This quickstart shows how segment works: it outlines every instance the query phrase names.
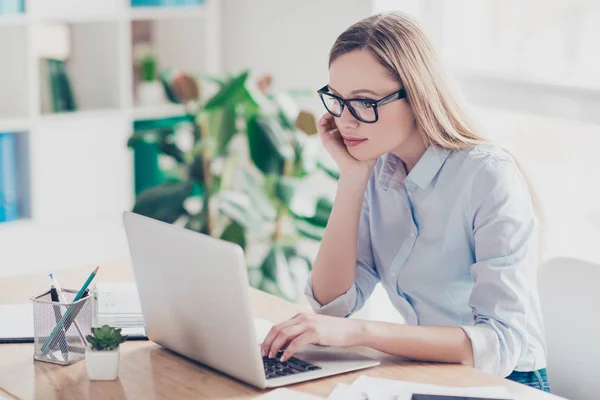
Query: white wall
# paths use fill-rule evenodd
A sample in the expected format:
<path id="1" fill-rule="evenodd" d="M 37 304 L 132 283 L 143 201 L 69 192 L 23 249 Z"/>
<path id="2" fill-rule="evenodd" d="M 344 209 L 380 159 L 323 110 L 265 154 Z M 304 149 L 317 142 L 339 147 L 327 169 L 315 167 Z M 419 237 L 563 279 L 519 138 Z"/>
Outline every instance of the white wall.
<path id="1" fill-rule="evenodd" d="M 273 75 L 275 88 L 304 88 L 317 90 L 327 83 L 328 77 L 327 63 L 329 51 L 337 36 L 353 23 L 371 14 L 372 2 L 364 0 L 305 0 L 301 1 L 261 0 L 229 0 L 224 2 L 223 10 L 223 63 L 225 71 L 238 72 L 248 67 L 255 73 L 269 72 Z"/>

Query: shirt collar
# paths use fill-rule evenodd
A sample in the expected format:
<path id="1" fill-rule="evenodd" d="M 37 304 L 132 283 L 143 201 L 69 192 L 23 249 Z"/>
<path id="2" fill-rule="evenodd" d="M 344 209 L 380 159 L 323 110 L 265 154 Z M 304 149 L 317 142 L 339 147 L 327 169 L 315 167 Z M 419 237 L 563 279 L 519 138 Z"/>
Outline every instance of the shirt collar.
<path id="1" fill-rule="evenodd" d="M 451 151 L 431 144 L 405 179 L 405 185 L 410 186 L 414 184 L 423 189 L 427 188 L 438 173 L 449 155 Z M 379 183 L 385 187 L 389 187 L 393 176 L 400 166 L 404 174 L 406 173 L 402 162 L 397 156 L 390 154 L 386 154 L 384 164 L 380 176 Z"/>
<path id="2" fill-rule="evenodd" d="M 435 177 L 450 154 L 450 150 L 445 149 L 434 145 L 430 145 L 406 178 L 407 181 L 411 181 L 422 189 L 427 188 Z"/>

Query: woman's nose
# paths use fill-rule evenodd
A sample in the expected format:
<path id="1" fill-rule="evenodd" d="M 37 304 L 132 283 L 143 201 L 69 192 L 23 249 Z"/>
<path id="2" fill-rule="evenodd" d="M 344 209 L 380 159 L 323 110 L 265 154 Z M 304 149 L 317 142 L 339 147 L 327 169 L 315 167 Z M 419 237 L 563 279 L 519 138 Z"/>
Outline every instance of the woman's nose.
<path id="1" fill-rule="evenodd" d="M 348 108 L 349 107 L 344 107 L 342 113 L 339 118 L 338 116 L 338 121 L 340 125 L 348 128 L 355 128 L 358 126 L 359 122 L 352 114 Z"/>

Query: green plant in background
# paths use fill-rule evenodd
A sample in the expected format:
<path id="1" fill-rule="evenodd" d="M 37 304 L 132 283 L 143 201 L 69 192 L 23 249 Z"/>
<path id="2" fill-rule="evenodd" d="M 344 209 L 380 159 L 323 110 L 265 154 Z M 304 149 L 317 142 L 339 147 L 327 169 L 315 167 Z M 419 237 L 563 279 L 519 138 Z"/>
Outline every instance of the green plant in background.
<path id="1" fill-rule="evenodd" d="M 267 77 L 254 84 L 250 81 L 248 70 L 224 80 L 209 78 L 220 87 L 207 101 L 201 101 L 198 81 L 186 74 L 167 71 L 160 75 L 170 101 L 185 103 L 186 116 L 155 123 L 153 129 L 135 131 L 128 144 L 136 151 L 151 143 L 171 164 L 162 181 L 146 188 L 137 196 L 133 211 L 165 222 L 181 224 L 189 229 L 236 243 L 256 257 L 248 256 L 250 285 L 293 301 L 299 300 L 311 267 L 311 259 L 299 251 L 298 244 L 304 239 L 321 240 L 333 204 L 329 197 L 316 198 L 308 196 L 303 188 L 304 181 L 321 169 L 334 179 L 340 177 L 334 165 L 321 148 L 314 116 L 299 109 L 293 94 L 286 92 L 270 92 Z M 188 129 L 171 129 L 175 123 L 188 121 Z"/>
<path id="2" fill-rule="evenodd" d="M 93 335 L 88 335 L 86 338 L 90 344 L 93 350 L 102 351 L 107 350 L 105 351 L 116 350 L 120 344 L 127 340 L 128 336 L 127 335 L 123 336 L 121 334 L 121 329 L 116 329 L 107 325 L 105 325 L 100 328 L 91 328 Z"/>
<path id="3" fill-rule="evenodd" d="M 147 82 L 155 81 L 158 77 L 157 72 L 157 58 L 152 49 L 148 46 L 141 46 L 141 45 L 136 48 L 138 55 L 137 54 L 140 70 L 141 80 Z"/>

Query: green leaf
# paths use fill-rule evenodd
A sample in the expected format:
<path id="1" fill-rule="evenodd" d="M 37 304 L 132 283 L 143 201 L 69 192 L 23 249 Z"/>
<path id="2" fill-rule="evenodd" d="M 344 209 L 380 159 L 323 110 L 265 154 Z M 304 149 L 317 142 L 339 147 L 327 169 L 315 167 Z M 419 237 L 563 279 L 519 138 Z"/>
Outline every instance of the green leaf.
<path id="1" fill-rule="evenodd" d="M 266 188 L 264 182 L 259 182 L 260 178 L 254 176 L 248 171 L 245 169 L 241 171 L 244 179 L 244 184 L 243 189 L 260 215 L 267 221 L 274 221 L 277 215 L 275 208 L 266 194 Z"/>
<path id="2" fill-rule="evenodd" d="M 317 168 L 318 161 L 321 150 L 321 143 L 319 137 L 309 137 L 305 132 L 298 130 L 294 130 L 295 148 L 295 166 L 292 175 L 301 178 L 314 173 Z"/>
<path id="3" fill-rule="evenodd" d="M 298 294 L 296 290 L 296 286 L 283 250 L 280 246 L 274 245 L 263 262 L 261 269 L 265 277 L 263 283 L 269 279 L 270 279 L 276 283 L 283 297 L 291 301 L 296 301 Z"/>
<path id="4" fill-rule="evenodd" d="M 263 281 L 263 275 L 262 271 L 258 268 L 249 268 L 248 270 L 248 274 L 249 282 L 250 286 L 254 288 L 260 289 L 261 286 Z"/>
<path id="5" fill-rule="evenodd" d="M 159 143 L 159 148 L 163 153 L 168 155 L 172 157 L 179 163 L 185 163 L 185 157 L 184 153 L 175 143 L 174 139 L 175 139 L 173 134 L 162 134 Z"/>
<path id="6" fill-rule="evenodd" d="M 223 85 L 221 90 L 215 94 L 212 98 L 208 100 L 204 107 L 207 110 L 212 110 L 216 108 L 221 107 L 227 104 L 231 104 L 240 98 L 241 93 L 246 90 L 245 85 L 249 75 L 249 71 L 247 70 L 239 75 L 228 81 Z"/>
<path id="7" fill-rule="evenodd" d="M 183 203 L 190 194 L 192 189 L 192 184 L 189 182 L 178 182 L 176 183 L 168 183 L 153 187 L 144 191 L 137 198 L 132 212 L 139 214 L 165 222 L 172 223 L 180 217 L 185 211 L 183 207 Z"/>
<path id="8" fill-rule="evenodd" d="M 320 241 L 322 240 L 325 229 L 324 227 L 314 225 L 307 221 L 302 219 L 294 219 L 293 222 L 297 232 L 307 238 L 315 240 Z"/>
<path id="9" fill-rule="evenodd" d="M 226 84 L 226 81 L 216 76 L 214 76 L 210 74 L 200 73 L 198 76 L 200 79 L 211 82 L 217 84 L 222 87 Z"/>
<path id="10" fill-rule="evenodd" d="M 320 168 L 325 172 L 331 177 L 337 180 L 339 179 L 340 175 L 339 169 L 338 168 L 333 161 L 331 161 L 328 159 L 324 159 L 324 157 L 322 157 L 322 158 L 318 160 L 317 164 L 319 168 Z"/>
<path id="11" fill-rule="evenodd" d="M 229 190 L 225 191 L 221 191 L 217 196 L 217 206 L 220 212 L 250 231 L 257 232 L 263 229 L 264 220 L 254 207 L 249 197 L 245 193 Z"/>
<path id="12" fill-rule="evenodd" d="M 266 277 L 264 277 L 261 284 L 259 289 L 262 291 L 269 293 L 276 296 L 284 298 L 285 297 L 276 281 L 270 278 Z"/>
<path id="13" fill-rule="evenodd" d="M 244 251 L 246 247 L 246 243 L 245 228 L 241 225 L 235 221 L 232 221 L 224 231 L 222 235 L 221 234 L 221 239 L 231 242 L 236 243 L 241 246 Z"/>
<path id="14" fill-rule="evenodd" d="M 171 86 L 171 82 L 176 72 L 171 68 L 164 70 L 159 73 L 159 79 L 163 86 L 166 95 L 169 100 L 174 103 L 180 103 L 180 101 L 173 91 Z"/>
<path id="15" fill-rule="evenodd" d="M 141 142 L 148 143 L 158 143 L 161 135 L 156 131 L 152 130 L 150 131 L 145 130 L 141 131 L 137 131 L 132 134 L 129 138 L 126 145 L 130 148 L 134 148 L 138 144 Z"/>
<path id="16" fill-rule="evenodd" d="M 200 143 L 195 145 L 191 152 L 192 161 L 189 169 L 189 173 L 190 179 L 194 179 L 196 181 L 202 183 L 203 188 L 205 186 L 204 177 L 204 166 L 203 162 L 204 152 L 204 144 Z"/>
<path id="17" fill-rule="evenodd" d="M 315 215 L 309 218 L 303 218 L 308 222 L 313 225 L 321 227 L 326 227 L 328 221 L 332 210 L 333 204 L 332 200 L 327 197 L 322 197 L 318 199 L 316 207 Z"/>
<path id="18" fill-rule="evenodd" d="M 227 103 L 220 107 L 209 111 L 208 120 L 209 132 L 215 144 L 214 152 L 218 156 L 224 154 L 231 139 L 237 133 L 236 122 L 236 117 L 235 104 L 231 103 Z"/>
<path id="19" fill-rule="evenodd" d="M 258 115 L 250 119 L 247 126 L 248 142 L 250 149 L 250 154 L 253 162 L 263 173 L 268 174 L 274 173 L 279 175 L 283 174 L 284 161 L 294 157 L 294 152 L 290 144 L 291 138 L 288 132 L 283 130 L 277 119 Z"/>
<path id="20" fill-rule="evenodd" d="M 280 177 L 277 181 L 275 188 L 275 193 L 278 199 L 285 205 L 290 209 L 294 199 L 297 189 L 299 183 L 297 179 L 293 178 L 285 177 Z"/>

